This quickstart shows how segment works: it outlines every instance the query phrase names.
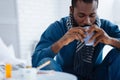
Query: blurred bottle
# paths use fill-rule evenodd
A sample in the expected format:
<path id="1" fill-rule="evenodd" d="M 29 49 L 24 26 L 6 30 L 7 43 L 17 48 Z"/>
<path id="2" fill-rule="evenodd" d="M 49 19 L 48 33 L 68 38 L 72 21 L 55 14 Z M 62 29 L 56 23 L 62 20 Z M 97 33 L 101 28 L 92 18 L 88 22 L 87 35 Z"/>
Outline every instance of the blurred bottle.
<path id="1" fill-rule="evenodd" d="M 5 79 L 8 80 L 13 80 L 11 79 L 12 77 L 12 65 L 10 64 L 6 64 L 5 67 Z"/>

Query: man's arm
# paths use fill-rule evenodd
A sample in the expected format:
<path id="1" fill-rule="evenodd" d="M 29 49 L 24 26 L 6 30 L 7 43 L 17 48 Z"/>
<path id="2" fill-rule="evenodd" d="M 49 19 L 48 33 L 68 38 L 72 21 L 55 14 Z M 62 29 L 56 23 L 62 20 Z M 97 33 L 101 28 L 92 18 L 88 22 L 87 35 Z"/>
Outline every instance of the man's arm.
<path id="1" fill-rule="evenodd" d="M 76 40 L 81 40 L 79 41 L 83 42 L 83 40 L 86 36 L 85 31 L 85 29 L 79 26 L 80 27 L 74 27 L 68 30 L 66 34 L 65 32 L 65 35 L 55 43 L 53 44 L 51 48 L 54 53 L 58 53 L 62 47 L 67 45 L 73 41 Z"/>
<path id="2" fill-rule="evenodd" d="M 103 43 L 108 45 L 110 45 L 117 48 L 120 49 L 120 40 L 118 38 L 120 38 L 120 32 L 118 28 L 116 28 L 116 26 L 112 26 L 112 29 L 111 29 L 112 32 L 109 31 L 109 29 L 110 27 L 107 28 L 108 31 L 109 33 L 109 35 L 104 30 L 96 25 L 94 25 L 90 28 L 90 30 L 88 31 L 89 35 L 91 32 L 95 32 L 95 34 L 92 36 L 92 38 L 89 40 L 90 43 L 92 40 L 95 40 L 94 46 L 96 46 L 98 43 Z M 114 36 L 114 37 L 109 36 L 111 35 L 111 33 L 113 33 L 112 36 Z M 112 30 L 113 29 L 113 30 Z"/>
<path id="3" fill-rule="evenodd" d="M 56 21 L 55 23 L 51 24 L 44 32 L 41 36 L 40 40 L 37 45 L 32 56 L 32 66 L 35 67 L 40 66 L 38 65 L 39 63 L 42 59 L 47 57 L 54 58 L 55 54 L 51 49 L 51 45 L 55 43 L 59 38 L 61 36 L 60 32 L 61 34 L 61 30 L 62 31 L 57 23 Z"/>
<path id="4" fill-rule="evenodd" d="M 36 67 L 41 59 L 48 57 L 54 58 L 54 57 L 58 52 L 59 54 L 59 52 L 63 46 L 65 46 L 72 42 L 72 41 L 77 40 L 83 41 L 83 40 L 86 35 L 84 34 L 85 32 L 84 28 L 80 27 L 75 27 L 70 29 L 59 39 L 58 35 L 59 37 L 58 31 L 56 31 L 56 29 L 51 29 L 50 27 L 49 31 L 45 31 L 45 32 L 42 36 L 40 41 L 35 49 L 34 53 L 32 57 L 32 61 L 33 67 Z M 60 31 L 60 29 L 57 29 L 58 30 Z M 53 33 L 55 34 L 50 34 Z"/>
<path id="5" fill-rule="evenodd" d="M 110 39 L 108 44 L 119 49 L 120 49 L 120 40 L 119 39 L 111 38 Z"/>

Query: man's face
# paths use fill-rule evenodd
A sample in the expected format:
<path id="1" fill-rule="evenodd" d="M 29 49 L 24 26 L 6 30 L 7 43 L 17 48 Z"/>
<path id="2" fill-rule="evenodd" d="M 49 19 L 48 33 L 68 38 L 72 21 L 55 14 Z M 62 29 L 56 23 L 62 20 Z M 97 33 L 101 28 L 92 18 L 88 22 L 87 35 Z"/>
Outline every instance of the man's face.
<path id="1" fill-rule="evenodd" d="M 72 6 L 71 8 L 71 12 L 74 19 L 76 23 L 80 26 L 82 26 L 82 27 L 86 25 L 90 25 L 94 24 L 97 14 L 97 2 L 95 1 L 92 3 L 85 3 L 82 1 L 77 1 L 76 5 L 77 6 L 73 8 Z"/>

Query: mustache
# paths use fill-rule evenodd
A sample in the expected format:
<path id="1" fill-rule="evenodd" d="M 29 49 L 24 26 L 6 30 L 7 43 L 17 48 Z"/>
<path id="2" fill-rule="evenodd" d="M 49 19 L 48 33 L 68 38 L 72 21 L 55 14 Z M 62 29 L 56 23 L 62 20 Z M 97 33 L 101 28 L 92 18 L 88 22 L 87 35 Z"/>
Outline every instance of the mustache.
<path id="1" fill-rule="evenodd" d="M 86 24 L 82 26 L 81 27 L 91 26 L 92 25 Z"/>
<path id="2" fill-rule="evenodd" d="M 83 27 L 88 26 L 92 26 L 89 24 L 79 25 L 75 19 L 74 18 L 73 14 L 70 14 L 71 19 L 73 27 L 74 26 L 75 27 L 79 26 Z"/>

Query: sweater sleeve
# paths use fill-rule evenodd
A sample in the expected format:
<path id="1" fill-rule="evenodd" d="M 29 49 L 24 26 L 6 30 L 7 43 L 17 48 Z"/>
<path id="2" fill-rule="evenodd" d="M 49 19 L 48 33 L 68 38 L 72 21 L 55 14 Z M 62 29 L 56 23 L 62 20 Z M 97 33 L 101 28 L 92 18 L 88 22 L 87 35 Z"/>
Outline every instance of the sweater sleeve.
<path id="1" fill-rule="evenodd" d="M 40 66 L 38 65 L 39 61 L 42 61 L 40 60 L 46 57 L 49 57 L 54 58 L 55 55 L 51 49 L 51 46 L 48 47 L 40 50 L 35 50 L 32 56 L 32 66 L 35 67 Z"/>
<path id="2" fill-rule="evenodd" d="M 118 25 L 116 25 L 109 21 L 105 20 L 101 20 L 102 26 L 101 26 L 105 31 L 108 35 L 114 38 L 120 39 L 120 29 Z"/>
<path id="3" fill-rule="evenodd" d="M 62 23 L 61 23 L 57 21 L 56 22 L 50 25 L 45 31 L 42 35 L 40 41 L 38 43 L 32 56 L 32 65 L 33 67 L 37 67 L 39 62 L 41 61 L 41 59 L 49 57 L 50 58 L 54 58 L 56 54 L 51 50 L 51 45 L 53 44 L 60 39 L 63 35 L 65 31 L 64 31 Z"/>

